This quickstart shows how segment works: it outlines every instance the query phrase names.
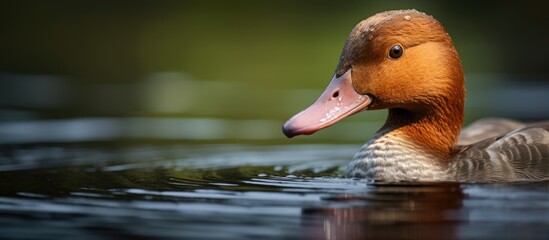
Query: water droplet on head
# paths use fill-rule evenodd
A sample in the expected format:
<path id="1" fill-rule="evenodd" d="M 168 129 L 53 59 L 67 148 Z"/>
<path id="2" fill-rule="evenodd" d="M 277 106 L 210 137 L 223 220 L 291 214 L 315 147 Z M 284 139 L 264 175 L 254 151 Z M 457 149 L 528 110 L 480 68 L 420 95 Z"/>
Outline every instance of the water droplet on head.
<path id="1" fill-rule="evenodd" d="M 403 17 L 405 18 L 404 19 L 408 21 L 411 19 L 411 16 L 407 15 Z"/>

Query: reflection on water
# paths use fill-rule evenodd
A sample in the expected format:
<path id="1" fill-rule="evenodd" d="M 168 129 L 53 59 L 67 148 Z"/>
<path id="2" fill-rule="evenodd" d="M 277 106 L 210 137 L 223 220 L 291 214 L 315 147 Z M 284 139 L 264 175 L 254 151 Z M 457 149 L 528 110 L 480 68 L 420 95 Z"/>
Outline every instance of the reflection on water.
<path id="1" fill-rule="evenodd" d="M 0 168 L 0 236 L 25 239 L 48 238 L 174 238 L 197 239 L 285 239 L 289 238 L 320 239 L 469 239 L 483 238 L 506 239 L 544 239 L 549 232 L 549 181 L 529 183 L 499 184 L 456 184 L 452 183 L 430 184 L 387 184 L 339 178 L 350 156 L 359 146 L 353 145 L 304 145 L 280 146 L 168 144 L 160 145 L 114 145 L 110 144 L 52 145 L 12 145 L 2 147 L 2 161 L 12 161 Z M 38 161 L 36 156 L 49 156 Z"/>
<path id="2" fill-rule="evenodd" d="M 4 136 L 0 143 L 59 142 L 82 141 L 99 141 L 130 138 L 153 139 L 175 139 L 198 140 L 216 140 L 233 138 L 240 139 L 275 139 L 280 137 L 280 122 L 265 120 L 233 120 L 206 118 L 142 118 L 134 117 L 132 118 L 86 118 L 59 120 L 35 121 L 0 123 L 0 135 Z"/>
<path id="3" fill-rule="evenodd" d="M 403 239 L 407 238 L 418 239 L 459 239 L 458 226 L 467 219 L 467 211 L 461 209 L 464 196 L 460 184 L 423 184 L 419 185 L 411 184 L 397 184 L 395 185 L 377 185 L 375 190 L 366 195 L 362 194 L 350 196 L 341 196 L 337 195 L 327 198 L 333 201 L 351 201 L 363 203 L 367 201 L 366 205 L 347 208 L 312 208 L 303 210 L 305 215 L 320 216 L 324 231 L 315 231 L 323 234 L 317 238 L 334 239 Z"/>

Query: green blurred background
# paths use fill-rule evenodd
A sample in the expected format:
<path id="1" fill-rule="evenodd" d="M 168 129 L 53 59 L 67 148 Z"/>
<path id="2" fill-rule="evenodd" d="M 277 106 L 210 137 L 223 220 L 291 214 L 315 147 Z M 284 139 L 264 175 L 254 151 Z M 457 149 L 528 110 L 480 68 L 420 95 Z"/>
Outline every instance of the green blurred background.
<path id="1" fill-rule="evenodd" d="M 494 2 L 456 1 L 137 1 L 16 1 L 2 0 L 0 4 L 0 135 L 1 143 L 95 141 L 123 139 L 157 139 L 215 141 L 273 141 L 279 143 L 292 143 L 281 135 L 281 126 L 285 120 L 314 101 L 330 80 L 346 37 L 356 23 L 378 12 L 389 10 L 414 8 L 432 15 L 441 22 L 452 37 L 461 56 L 467 77 L 468 96 L 466 117 L 468 122 L 484 116 L 497 116 L 517 118 L 523 120 L 539 120 L 549 117 L 549 67 L 547 63 L 549 36 L 547 1 Z M 384 110 L 359 114 L 313 136 L 291 141 L 362 141 L 378 128 L 385 117 Z"/>

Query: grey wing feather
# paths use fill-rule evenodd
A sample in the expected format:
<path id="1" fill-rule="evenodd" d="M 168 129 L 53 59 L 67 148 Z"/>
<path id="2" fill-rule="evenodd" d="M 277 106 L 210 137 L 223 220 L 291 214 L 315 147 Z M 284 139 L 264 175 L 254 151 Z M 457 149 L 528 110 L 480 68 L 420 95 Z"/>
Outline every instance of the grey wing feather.
<path id="1" fill-rule="evenodd" d="M 461 133 L 458 140 L 458 145 L 467 145 L 471 144 L 490 138 L 494 137 L 498 137 L 505 134 L 517 129 L 522 128 L 526 126 L 526 124 L 512 120 L 496 118 L 485 118 L 477 121 L 462 129 Z"/>
<path id="2" fill-rule="evenodd" d="M 472 180 L 483 181 L 503 181 L 526 180 L 534 180 L 549 179 L 549 122 L 533 124 L 499 137 L 492 137 L 466 147 L 462 147 L 454 162 L 457 171 L 456 176 L 457 180 L 468 181 Z"/>

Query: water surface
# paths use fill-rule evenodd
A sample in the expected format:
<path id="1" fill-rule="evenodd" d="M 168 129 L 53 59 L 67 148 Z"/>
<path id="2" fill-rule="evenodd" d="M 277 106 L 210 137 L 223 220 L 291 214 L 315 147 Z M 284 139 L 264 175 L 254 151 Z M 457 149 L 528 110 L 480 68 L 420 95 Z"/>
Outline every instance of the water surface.
<path id="1" fill-rule="evenodd" d="M 362 180 L 341 178 L 344 168 L 352 154 L 358 149 L 358 145 L 316 144 L 294 145 L 184 144 L 179 143 L 147 144 L 88 143 L 84 144 L 35 144 L 2 146 L 0 173 L 0 236 L 15 239 L 175 238 L 180 239 L 347 239 L 357 238 L 388 239 L 398 238 L 415 239 L 544 239 L 549 233 L 549 181 L 502 184 L 460 184 L 452 183 L 394 184 L 374 183 Z"/>

